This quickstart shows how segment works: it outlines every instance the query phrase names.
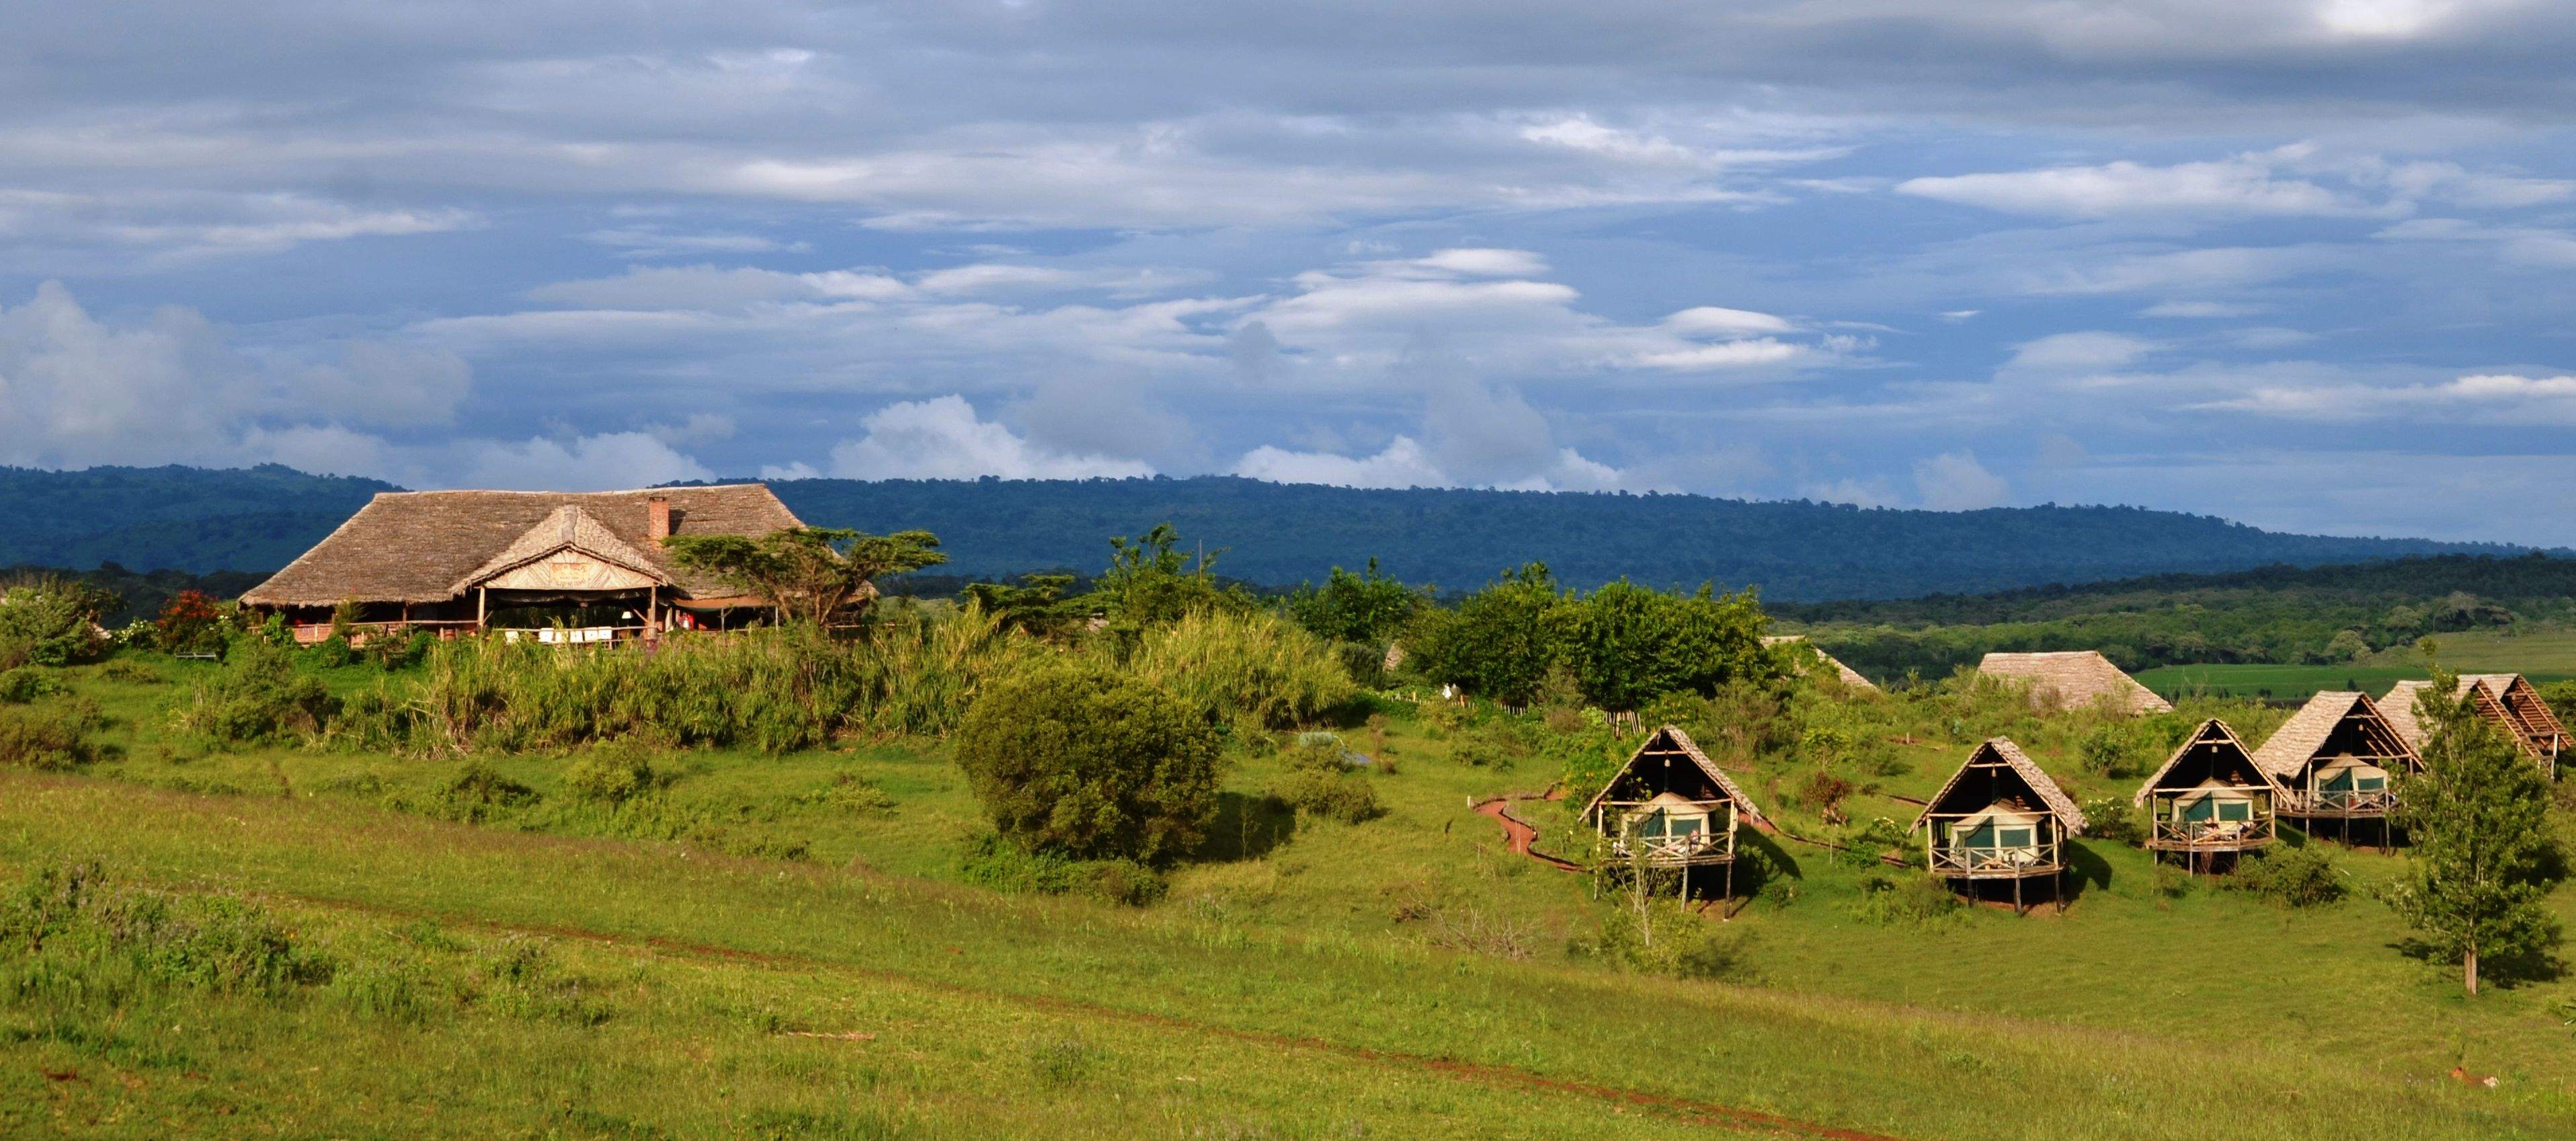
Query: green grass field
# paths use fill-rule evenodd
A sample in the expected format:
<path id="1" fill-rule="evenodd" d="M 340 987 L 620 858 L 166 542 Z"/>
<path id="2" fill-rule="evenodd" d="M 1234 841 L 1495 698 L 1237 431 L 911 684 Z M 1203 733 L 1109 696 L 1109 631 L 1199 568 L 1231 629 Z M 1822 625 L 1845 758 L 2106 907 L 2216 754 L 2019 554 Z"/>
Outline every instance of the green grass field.
<path id="1" fill-rule="evenodd" d="M 110 713 L 122 755 L 73 774 L 0 773 L 0 870 L 14 877 L 91 858 L 146 890 L 262 904 L 302 944 L 342 964 L 332 980 L 266 999 L 23 962 L 0 1022 L 0 1134 L 72 1136 L 949 1137 L 1654 1137 L 1720 1134 L 1926 1138 L 2561 1137 L 2576 1135 L 2576 981 L 2537 977 L 2465 1000 L 2449 970 L 2402 954 L 2403 928 L 2367 891 L 2402 871 L 2402 858 L 2339 852 L 2352 897 L 2298 912 L 2204 885 L 2162 891 L 2144 852 L 2086 841 L 2075 902 L 2063 916 L 1970 909 L 1916 924 L 1867 919 L 1863 870 L 1788 839 L 1752 840 L 1792 871 L 1719 930 L 1722 967 L 1688 978 L 1625 972 L 1577 948 L 1612 915 L 1587 882 L 1506 852 L 1475 798 L 1547 785 L 1552 772 L 1460 765 L 1433 726 L 1399 718 L 1362 746 L 1396 762 L 1372 779 L 1389 813 L 1362 825 L 1282 821 L 1251 809 L 1280 762 L 1239 757 L 1217 841 L 1148 908 L 971 887 L 959 867 L 983 824 L 943 746 L 902 742 L 771 757 L 710 752 L 658 758 L 678 779 L 648 802 L 608 811 L 562 794 L 562 757 L 494 758 L 542 800 L 475 825 L 414 811 L 462 762 L 277 748 L 211 752 L 166 730 L 175 685 L 111 681 L 86 670 L 74 681 Z M 1889 742 L 1893 762 L 1845 810 L 1905 820 L 1969 746 L 1938 733 Z M 2077 797 L 2126 796 L 2136 782 L 2083 773 L 2053 725 L 2013 729 Z M 1796 772 L 1745 773 L 1750 792 L 1794 831 L 1826 830 L 1788 791 Z M 497 966 L 533 945 L 548 965 L 535 1002 Z M 2204 703 L 2259 740 L 2279 712 Z M 2500 1077 L 2496 1089 L 2462 1087 L 2443 1076 L 2454 1066 Z M 2551 904 L 2576 918 L 2576 889 Z"/>

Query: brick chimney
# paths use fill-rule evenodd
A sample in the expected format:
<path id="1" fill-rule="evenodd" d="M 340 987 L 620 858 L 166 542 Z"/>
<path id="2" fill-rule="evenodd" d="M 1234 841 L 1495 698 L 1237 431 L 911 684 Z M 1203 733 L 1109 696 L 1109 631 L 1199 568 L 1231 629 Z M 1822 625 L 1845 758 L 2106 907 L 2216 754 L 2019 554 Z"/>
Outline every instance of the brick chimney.
<path id="1" fill-rule="evenodd" d="M 671 513 L 669 496 L 657 493 L 648 497 L 648 539 L 657 543 L 671 535 Z"/>

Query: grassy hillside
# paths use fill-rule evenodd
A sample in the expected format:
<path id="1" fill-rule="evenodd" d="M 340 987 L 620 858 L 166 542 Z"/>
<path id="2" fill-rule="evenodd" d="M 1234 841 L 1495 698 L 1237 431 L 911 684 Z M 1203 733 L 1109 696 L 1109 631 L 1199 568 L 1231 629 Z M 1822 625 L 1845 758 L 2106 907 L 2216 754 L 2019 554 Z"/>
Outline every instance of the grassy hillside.
<path id="1" fill-rule="evenodd" d="M 2127 508 L 2041 507 L 1954 513 L 1880 510 L 1807 502 L 1750 502 L 1681 495 L 1599 495 L 1433 489 L 1359 490 L 1211 477 L 1174 480 L 776 482 L 778 493 L 809 523 L 883 531 L 920 526 L 940 534 L 956 574 L 998 576 L 1055 568 L 1095 571 L 1107 564 L 1107 538 L 1175 522 L 1187 541 L 1225 550 L 1221 574 L 1282 588 L 1376 558 L 1403 580 L 1465 591 L 1522 562 L 1547 561 L 1568 584 L 1591 587 L 1624 575 L 1654 585 L 1759 585 L 1772 600 L 1910 596 L 2087 581 L 2153 572 L 2230 570 L 2272 563 L 2317 564 L 2447 552 L 2509 553 L 2510 547 L 2275 534 L 2204 517 Z M 86 568 L 110 561 L 139 570 L 267 571 L 286 564 L 388 485 L 368 480 L 310 476 L 272 465 L 245 470 L 99 468 L 73 473 L 0 468 L 0 497 L 45 509 L 0 513 L 0 563 Z"/>
<path id="2" fill-rule="evenodd" d="M 1683 975 L 1638 972 L 1593 947 L 1621 914 L 1586 881 L 1507 852 L 1474 800 L 1555 779 L 1535 756 L 1461 745 L 1556 731 L 1537 722 L 1391 703 L 1348 738 L 1389 765 L 1367 777 L 1389 812 L 1356 826 L 1283 816 L 1262 802 L 1283 761 L 1238 750 L 1217 835 L 1148 908 L 995 891 L 967 883 L 981 817 L 943 744 L 918 739 L 786 754 L 656 753 L 670 786 L 618 809 L 572 795 L 564 756 L 495 754 L 470 762 L 282 746 L 218 750 L 171 727 L 170 711 L 213 665 L 133 658 L 60 675 L 107 718 L 117 754 L 72 774 L 0 773 L 0 873 L 17 878 L 95 858 L 128 890 L 265 910 L 297 947 L 335 962 L 333 977 L 264 995 L 230 993 L 71 951 L 0 958 L 26 997 L 0 1012 L 0 1132 L 163 1137 L 254 1119 L 306 1136 L 416 1127 L 422 1135 L 961 1137 L 1673 1136 L 1733 1130 L 1769 1135 L 1976 1138 L 2553 1137 L 2576 1131 L 2576 1044 L 2564 1022 L 2576 985 L 2546 971 L 2467 1002 L 2448 971 L 2401 954 L 2397 921 L 2366 892 L 2400 873 L 2402 858 L 2338 851 L 2352 897 L 2301 911 L 2159 876 L 2134 848 L 2083 840 L 2073 906 L 2063 916 L 1978 910 L 1889 915 L 1873 870 L 1785 836 L 1747 841 L 1781 870 L 1730 922 L 1683 918 L 1709 950 Z M 1819 764 L 1860 778 L 1842 811 L 1905 820 L 1982 734 L 2010 733 L 2080 797 L 2125 796 L 2160 743 L 2138 741 L 2119 776 L 2088 772 L 2077 756 L 2109 723 L 1954 696 L 1831 699 L 1801 708 L 1795 749 L 1754 749 L 1738 779 L 1791 834 L 1832 838 L 1808 789 Z M 448 791 L 478 763 L 531 795 L 461 813 Z M 2279 711 L 2199 700 L 2151 734 L 2217 712 L 2259 740 Z M 373 666 L 326 671 L 343 693 L 386 684 Z M 2501 1077 L 2492 1091 L 2445 1080 L 2453 1065 Z M 1562 805 L 1526 805 L 1558 843 Z M 2576 918 L 2576 890 L 2560 889 L 2552 910 Z M 1723 725 L 1701 735 L 1733 757 Z"/>

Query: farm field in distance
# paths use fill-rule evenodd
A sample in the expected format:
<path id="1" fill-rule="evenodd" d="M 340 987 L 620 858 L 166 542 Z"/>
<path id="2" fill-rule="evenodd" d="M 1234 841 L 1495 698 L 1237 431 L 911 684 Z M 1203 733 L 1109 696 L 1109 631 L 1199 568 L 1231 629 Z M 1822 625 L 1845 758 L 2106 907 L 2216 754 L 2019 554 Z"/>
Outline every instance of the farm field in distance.
<path id="1" fill-rule="evenodd" d="M 945 745 L 908 741 L 792 752 L 659 751 L 660 790 L 611 809 L 572 794 L 565 755 L 497 755 L 470 761 L 280 746 L 209 750 L 168 726 L 167 709 L 222 666 L 131 657 L 62 673 L 107 719 L 115 753 L 73 774 L 0 774 L 0 873 L 18 880 L 92 860 L 126 890 L 260 907 L 339 973 L 272 999 L 111 980 L 135 998 L 119 1018 L 23 975 L 0 1036 L 0 1128 L 88 1136 L 183 1136 L 250 1119 L 322 1136 L 415 1121 L 420 1135 L 872 1137 L 1030 1136 L 1325 1137 L 1358 1135 L 1609 1136 L 2173 1137 L 2205 1127 L 2205 1105 L 2170 1096 L 2175 1083 L 2229 1084 L 2232 1130 L 2267 1137 L 2341 1137 L 2360 1125 L 2405 1137 L 2556 1137 L 2575 1129 L 2576 982 L 2538 977 L 2461 999 L 2454 971 L 2403 955 L 2399 923 L 2369 892 L 2401 872 L 2400 858 L 2336 848 L 2346 899 L 2293 911 L 2203 882 L 2177 885 L 2129 845 L 2083 840 L 2070 910 L 1887 916 L 1870 866 L 1790 837 L 1838 835 L 1802 797 L 1803 767 L 1765 759 L 1737 777 L 1788 835 L 1746 840 L 1780 871 L 1726 923 L 1690 917 L 1709 941 L 1682 975 L 1625 968 L 1599 944 L 1620 910 L 1588 881 L 1508 852 L 1477 799 L 1545 788 L 1558 775 L 1540 759 L 1472 749 L 1515 721 L 1393 701 L 1344 737 L 1388 766 L 1365 776 L 1386 814 L 1352 825 L 1262 807 L 1284 770 L 1276 754 L 1231 757 L 1216 834 L 1147 907 L 995 889 L 973 860 L 982 816 Z M 1904 823 L 1981 735 L 2012 734 L 2080 800 L 2126 796 L 2138 778 L 2086 772 L 2077 755 L 2093 721 L 1866 694 L 1818 708 L 1851 731 L 1885 726 L 1842 813 Z M 457 817 L 448 794 L 478 767 L 527 795 Z M 2282 712 L 2240 702 L 2188 699 L 2180 719 L 2219 714 L 2258 740 Z M 382 671 L 361 665 L 319 671 L 342 694 L 386 684 Z M 1566 843 L 1566 807 L 1531 801 L 1543 847 Z M 2493 1090 L 2447 1080 L 2454 1065 L 2500 1078 Z M 1639 1034 L 1639 1009 L 1687 1032 Z M 2560 890 L 2551 912 L 2576 918 L 2576 892 Z"/>

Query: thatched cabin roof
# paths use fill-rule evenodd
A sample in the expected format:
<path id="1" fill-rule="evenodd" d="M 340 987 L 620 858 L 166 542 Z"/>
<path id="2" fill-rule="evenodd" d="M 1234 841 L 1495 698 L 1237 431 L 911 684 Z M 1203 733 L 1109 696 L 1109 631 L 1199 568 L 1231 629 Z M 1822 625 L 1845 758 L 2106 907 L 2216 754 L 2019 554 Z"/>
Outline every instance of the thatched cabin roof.
<path id="1" fill-rule="evenodd" d="M 2305 770 L 2318 756 L 2339 727 L 2349 721 L 2358 722 L 2359 732 L 2393 754 L 2413 760 L 2415 747 L 2368 694 L 2357 692 L 2334 691 L 2316 693 L 2255 751 L 2253 759 L 2278 781 L 2289 781 Z"/>
<path id="2" fill-rule="evenodd" d="M 1803 645 L 1810 650 L 1828 667 L 1833 670 L 1844 685 L 1859 689 L 1874 691 L 1879 689 L 1867 678 L 1813 644 L 1805 635 L 1770 635 L 1763 638 L 1765 646 L 1772 646 L 1795 643 Z"/>
<path id="3" fill-rule="evenodd" d="M 2068 794 L 2009 738 L 1996 737 L 1981 743 L 1933 796 L 1909 829 L 1909 833 L 1924 826 L 1931 816 L 1941 809 L 1971 770 L 1979 767 L 2000 765 L 2014 774 L 2029 793 L 2063 824 L 2069 835 L 2079 835 L 2090 825 L 2082 811 Z"/>
<path id="4" fill-rule="evenodd" d="M 2170 712 L 2172 705 L 2135 680 L 2095 650 L 2027 653 L 1989 653 L 1980 661 L 1979 674 L 2027 685 L 2033 704 L 2080 708 L 2108 699 L 2117 709 L 2134 714 Z"/>
<path id="5" fill-rule="evenodd" d="M 804 525 L 765 485 L 742 484 L 590 493 L 486 491 L 381 492 L 316 546 L 241 598 L 252 606 L 331 606 L 342 601 L 432 603 L 458 598 L 483 579 L 565 547 L 648 574 L 685 595 L 731 594 L 730 587 L 674 569 L 659 543 L 650 538 L 650 500 L 667 496 L 672 535 L 760 535 Z"/>
<path id="6" fill-rule="evenodd" d="M 2492 722 L 2526 752 L 2540 757 L 2551 753 L 2565 742 L 2565 732 L 2537 691 L 2522 674 L 2459 674 L 2454 696 L 2473 696 L 2480 714 Z M 2415 715 L 2414 704 L 2418 694 L 2432 683 L 2421 680 L 2398 681 L 2380 701 L 2383 714 L 2413 748 L 2420 750 L 2425 743 L 2426 731 Z"/>
<path id="7" fill-rule="evenodd" d="M 2166 783 L 2170 775 L 2196 752 L 2206 750 L 2207 770 L 2187 769 L 2179 779 L 2194 787 L 2213 780 L 2227 786 L 2246 787 L 2267 786 L 2278 792 L 2278 781 L 2254 759 L 2253 754 L 2228 724 L 2218 718 L 2207 719 L 2175 749 L 2165 762 L 2144 781 L 2133 797 L 2133 804 L 2144 805 L 2156 790 L 2173 791 Z M 2191 779 L 2197 773 L 2202 779 Z"/>
<path id="8" fill-rule="evenodd" d="M 1684 730 L 1676 726 L 1666 725 L 1660 727 L 1641 744 L 1621 767 L 1586 804 L 1582 816 L 1590 820 L 1601 803 L 1642 758 L 1658 753 L 1679 753 L 1688 759 L 1748 817 L 1758 822 L 1764 819 L 1760 810 L 1711 758 L 1700 749 Z"/>

